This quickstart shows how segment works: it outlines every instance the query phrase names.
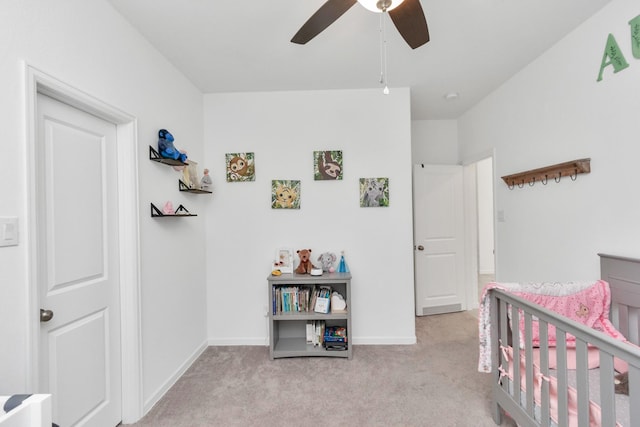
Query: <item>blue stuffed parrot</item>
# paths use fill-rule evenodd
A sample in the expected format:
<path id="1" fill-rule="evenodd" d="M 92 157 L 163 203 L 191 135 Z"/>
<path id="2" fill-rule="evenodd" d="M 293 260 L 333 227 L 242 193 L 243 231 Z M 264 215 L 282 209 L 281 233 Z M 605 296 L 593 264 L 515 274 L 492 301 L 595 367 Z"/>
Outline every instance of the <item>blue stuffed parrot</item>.
<path id="1" fill-rule="evenodd" d="M 173 143 L 174 139 L 173 135 L 165 129 L 161 129 L 158 133 L 159 138 L 158 143 L 158 150 L 160 155 L 165 158 L 168 158 L 185 162 L 187 158 L 186 154 L 182 153 L 176 149 Z"/>

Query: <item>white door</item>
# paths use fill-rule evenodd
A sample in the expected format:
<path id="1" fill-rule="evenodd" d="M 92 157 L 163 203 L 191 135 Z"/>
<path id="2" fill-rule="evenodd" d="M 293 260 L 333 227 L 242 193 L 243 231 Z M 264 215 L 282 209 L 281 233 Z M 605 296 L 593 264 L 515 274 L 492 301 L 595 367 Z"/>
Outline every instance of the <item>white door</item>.
<path id="1" fill-rule="evenodd" d="M 465 310 L 464 285 L 464 227 L 463 204 L 463 170 L 462 166 L 426 165 L 414 165 L 413 184 L 414 198 L 414 243 L 416 312 L 418 316 Z"/>
<path id="2" fill-rule="evenodd" d="M 37 161 L 36 184 L 38 267 L 38 294 L 41 310 L 39 357 L 39 391 L 52 394 L 53 421 L 61 426 L 115 426 L 121 421 L 121 367 L 120 334 L 118 214 L 116 150 L 116 125 L 40 94 L 37 101 Z"/>

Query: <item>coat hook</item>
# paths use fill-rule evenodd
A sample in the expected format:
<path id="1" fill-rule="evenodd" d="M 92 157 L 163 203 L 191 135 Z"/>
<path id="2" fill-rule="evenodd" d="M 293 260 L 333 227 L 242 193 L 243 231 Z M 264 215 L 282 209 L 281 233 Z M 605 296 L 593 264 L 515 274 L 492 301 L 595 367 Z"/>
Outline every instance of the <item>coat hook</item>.
<path id="1" fill-rule="evenodd" d="M 525 183 L 524 179 L 522 179 L 522 182 L 518 184 L 518 186 L 519 188 L 523 188 Z"/>
<path id="2" fill-rule="evenodd" d="M 575 181 L 577 179 L 577 175 L 578 173 L 577 169 L 574 169 L 574 174 L 571 174 L 570 177 L 572 181 Z"/>
<path id="3" fill-rule="evenodd" d="M 548 177 L 548 176 L 546 173 L 543 180 L 542 178 L 541 181 L 543 185 L 547 185 Z"/>
<path id="4" fill-rule="evenodd" d="M 557 184 L 558 183 L 559 183 L 562 176 L 562 172 L 558 172 L 558 176 L 554 178 Z"/>
<path id="5" fill-rule="evenodd" d="M 513 190 L 514 188 L 514 181 L 511 181 L 511 184 L 508 184 L 508 186 L 509 190 Z"/>
<path id="6" fill-rule="evenodd" d="M 531 181 L 529 183 L 530 186 L 533 186 L 535 184 L 536 178 L 534 177 L 532 177 Z"/>

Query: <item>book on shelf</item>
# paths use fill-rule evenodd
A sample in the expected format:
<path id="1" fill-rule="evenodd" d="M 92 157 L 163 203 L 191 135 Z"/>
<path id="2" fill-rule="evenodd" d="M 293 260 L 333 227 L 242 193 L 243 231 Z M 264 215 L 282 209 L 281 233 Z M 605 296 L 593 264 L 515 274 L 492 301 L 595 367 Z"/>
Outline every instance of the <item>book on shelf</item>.
<path id="1" fill-rule="evenodd" d="M 325 328 L 325 330 L 323 339 L 325 343 L 330 342 L 348 342 L 347 335 L 347 331 L 345 327 L 339 326 L 330 326 Z"/>
<path id="2" fill-rule="evenodd" d="M 312 293 L 312 287 L 306 286 L 278 286 L 274 285 L 272 291 L 272 305 L 273 315 L 277 314 L 301 312 L 310 312 L 310 300 Z"/>
<path id="3" fill-rule="evenodd" d="M 331 292 L 331 288 L 327 286 L 320 286 L 317 290 L 316 302 L 314 307 L 314 311 L 318 313 L 329 313 L 330 307 Z"/>
<path id="4" fill-rule="evenodd" d="M 324 320 L 308 320 L 306 326 L 307 336 L 306 338 L 307 344 L 312 344 L 314 347 L 319 346 L 323 346 L 324 341 L 324 337 L 326 329 L 326 324 Z"/>

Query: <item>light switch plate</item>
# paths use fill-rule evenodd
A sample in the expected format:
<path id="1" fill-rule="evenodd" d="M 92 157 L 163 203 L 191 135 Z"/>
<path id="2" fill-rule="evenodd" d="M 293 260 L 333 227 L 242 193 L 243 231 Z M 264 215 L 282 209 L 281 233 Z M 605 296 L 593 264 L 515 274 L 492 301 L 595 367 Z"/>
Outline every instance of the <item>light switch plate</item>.
<path id="1" fill-rule="evenodd" d="M 19 241 L 18 228 L 18 217 L 0 217 L 0 247 L 9 246 L 13 246 L 18 245 Z"/>

